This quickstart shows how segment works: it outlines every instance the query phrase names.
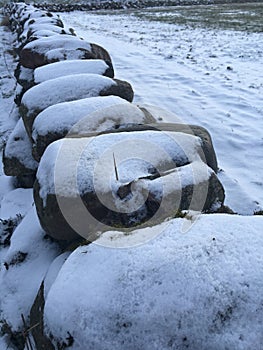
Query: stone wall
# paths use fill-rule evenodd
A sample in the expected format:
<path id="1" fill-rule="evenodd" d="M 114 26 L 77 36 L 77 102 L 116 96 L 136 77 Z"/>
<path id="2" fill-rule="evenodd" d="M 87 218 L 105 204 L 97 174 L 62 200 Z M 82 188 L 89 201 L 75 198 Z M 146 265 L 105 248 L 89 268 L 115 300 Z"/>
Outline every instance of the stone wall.
<path id="1" fill-rule="evenodd" d="M 15 74 L 19 87 L 16 102 L 21 116 L 5 147 L 3 161 L 6 175 L 16 177 L 18 186 L 25 187 L 34 187 L 35 204 L 42 228 L 54 239 L 69 244 L 74 240 L 84 239 L 91 241 L 96 238 L 97 232 L 102 232 L 112 227 L 127 230 L 139 225 L 155 224 L 175 215 L 182 210 L 193 210 L 203 212 L 214 212 L 224 205 L 224 190 L 216 175 L 217 169 L 217 162 L 210 135 L 206 130 L 198 126 L 182 124 L 164 124 L 165 112 L 146 109 L 132 103 L 134 93 L 131 85 L 114 77 L 114 69 L 110 55 L 102 46 L 80 39 L 72 28 L 66 30 L 63 23 L 58 15 L 20 3 L 7 5 L 6 12 L 10 19 L 10 27 L 16 37 L 15 46 L 19 59 Z M 79 214 L 83 210 L 91 214 L 89 219 Z M 105 160 L 103 153 L 110 149 L 112 153 Z M 102 158 L 104 159 L 99 172 L 95 168 Z M 152 151 L 156 147 L 156 156 L 152 157 Z M 140 144 L 137 150 L 133 143 Z M 82 153 L 77 152 L 83 146 Z M 115 179 L 111 180 L 113 171 Z M 97 144 L 95 150 L 92 143 Z M 75 179 L 75 171 L 79 173 Z M 73 185 L 78 180 L 78 186 Z M 141 202 L 135 202 L 140 197 Z"/>
<path id="2" fill-rule="evenodd" d="M 48 2 L 44 3 L 35 2 L 35 6 L 43 9 L 55 12 L 58 11 L 58 12 L 67 11 L 67 12 L 76 10 L 81 11 L 111 10 L 136 9 L 151 7 L 170 6 L 180 6 L 203 5 L 223 4 L 236 3 L 259 2 L 262 0 L 247 0 L 249 1 L 241 0 L 125 0 L 121 1 L 116 0 L 110 1 L 105 0 L 103 1 L 92 1 L 86 2 L 79 1 L 76 3 L 65 2 L 61 1 L 60 3 L 56 2 L 56 4 Z"/>
<path id="3" fill-rule="evenodd" d="M 26 216 L 3 222 L 0 244 L 7 250 L 4 259 L 3 297 L 8 302 L 1 304 L 2 332 L 8 335 L 12 343 L 17 349 L 32 348 L 30 337 L 34 339 L 36 349 L 54 350 L 70 347 L 74 341 L 71 335 L 64 341 L 55 343 L 52 334 L 45 334 L 43 317 L 45 302 L 46 274 L 53 261 L 57 258 L 63 263 L 72 250 L 81 244 L 87 244 L 99 238 L 104 231 L 117 230 L 126 237 L 132 230 L 153 226 L 174 217 L 183 217 L 190 212 L 199 213 L 221 211 L 224 207 L 224 190 L 217 176 L 217 161 L 211 138 L 207 130 L 199 126 L 179 123 L 165 123 L 165 111 L 160 108 L 138 106 L 132 102 L 134 93 L 130 83 L 115 78 L 114 69 L 110 55 L 102 46 L 79 39 L 73 28 L 66 30 L 58 15 L 22 3 L 14 3 L 7 6 L 5 10 L 9 20 L 9 25 L 15 37 L 14 48 L 19 56 L 15 75 L 18 84 L 16 102 L 19 119 L 6 144 L 3 156 L 4 172 L 16 181 L 17 188 L 34 188 L 34 202 Z M 13 311 L 17 316 L 9 312 L 9 300 L 16 300 L 17 306 Z M 12 277 L 15 269 L 21 278 Z"/>

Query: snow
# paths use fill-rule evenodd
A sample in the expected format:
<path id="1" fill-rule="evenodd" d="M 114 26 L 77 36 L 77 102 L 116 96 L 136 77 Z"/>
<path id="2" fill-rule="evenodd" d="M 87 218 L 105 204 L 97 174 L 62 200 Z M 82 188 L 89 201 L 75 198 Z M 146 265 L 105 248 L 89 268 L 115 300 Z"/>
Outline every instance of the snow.
<path id="1" fill-rule="evenodd" d="M 116 193 L 119 187 L 124 184 L 135 181 L 132 200 L 122 201 L 118 196 L 114 196 L 108 205 L 112 205 L 114 209 L 131 212 L 140 206 L 144 196 L 139 194 L 150 188 L 157 196 L 163 193 L 164 197 L 169 196 L 176 191 L 180 190 L 181 185 L 198 184 L 207 180 L 212 172 L 200 159 L 201 149 L 201 140 L 191 135 L 180 133 L 149 131 L 141 131 L 139 132 L 127 132 L 108 134 L 87 138 L 68 138 L 54 142 L 48 146 L 41 159 L 37 173 L 37 177 L 40 187 L 40 195 L 45 205 L 48 194 L 56 194 L 62 197 L 74 197 L 82 196 L 88 192 L 96 191 L 97 196 L 112 192 Z M 161 174 L 166 175 L 157 180 L 146 181 L 141 178 L 152 175 L 153 170 Z M 115 177 L 113 154 L 116 160 L 119 179 Z"/>
<path id="2" fill-rule="evenodd" d="M 50 37 L 58 34 L 57 33 L 57 32 L 49 30 L 38 30 L 40 31 L 35 31 L 33 35 L 30 36 L 30 39 L 33 38 L 34 38 L 34 40 L 38 39 L 42 39 L 44 37 Z M 32 40 L 28 40 L 30 41 Z"/>
<path id="3" fill-rule="evenodd" d="M 115 129 L 119 127 L 120 125 L 125 126 L 129 126 L 133 124 L 147 124 L 152 123 L 156 120 L 153 117 L 145 115 L 141 109 L 133 104 L 129 103 L 122 103 L 125 101 L 121 101 L 121 103 L 115 104 L 111 106 L 104 108 L 99 108 L 91 114 L 87 114 L 84 118 L 80 120 L 74 125 L 70 131 L 69 135 L 83 135 L 88 134 L 92 132 L 100 133 L 106 130 Z M 109 96 L 112 98 L 114 96 Z"/>
<path id="4" fill-rule="evenodd" d="M 54 259 L 49 268 L 45 277 L 44 282 L 44 294 L 45 300 L 51 287 L 55 281 L 60 270 L 63 265 L 67 259 L 70 255 L 70 252 L 65 252 L 63 253 Z"/>
<path id="5" fill-rule="evenodd" d="M 11 218 L 15 218 L 17 215 L 21 215 L 23 218 L 25 215 L 29 210 L 32 206 L 34 202 L 33 197 L 33 190 L 29 189 L 17 188 L 8 192 L 7 194 L 3 196 L 1 203 L 0 213 L 0 217 L 2 220 Z"/>
<path id="6" fill-rule="evenodd" d="M 28 39 L 28 31 L 30 34 L 30 36 L 35 36 L 37 33 L 42 32 L 46 32 L 51 33 L 52 31 L 53 35 L 55 35 L 60 34 L 64 29 L 52 23 L 52 19 L 50 19 L 50 21 L 46 23 L 41 23 L 35 22 L 35 23 L 28 26 L 19 37 L 19 41 L 25 43 Z"/>
<path id="7" fill-rule="evenodd" d="M 2 263 L 7 263 L 8 269 L 2 265 L 0 273 L 1 315 L 1 319 L 5 320 L 12 325 L 13 330 L 21 330 L 22 326 L 21 313 L 27 319 L 31 308 L 41 283 L 44 278 L 48 268 L 51 263 L 58 254 L 59 250 L 55 244 L 44 238 L 45 233 L 40 226 L 35 208 L 33 207 L 16 229 L 11 238 L 11 244 L 4 257 Z M 25 259 L 22 263 L 15 262 L 20 253 L 27 254 Z"/>
<path id="8" fill-rule="evenodd" d="M 20 80 L 24 80 L 28 82 L 34 81 L 33 80 L 33 76 L 34 70 L 32 69 L 26 68 L 22 66 L 19 67 L 20 71 L 19 78 Z"/>
<path id="9" fill-rule="evenodd" d="M 25 23 L 23 27 L 24 28 L 24 32 L 22 33 L 23 37 L 26 32 L 27 29 L 28 31 L 31 27 L 32 24 L 34 25 L 57 25 L 57 19 L 58 21 L 59 17 L 46 17 L 48 16 L 40 17 L 41 13 L 40 13 L 34 12 L 36 13 L 31 13 L 29 18 L 28 19 Z M 33 22 L 31 25 L 32 19 L 33 21 Z M 61 29 L 63 28 L 61 27 L 60 27 Z M 43 13 L 42 14 L 43 16 Z"/>
<path id="10" fill-rule="evenodd" d="M 38 167 L 38 163 L 34 159 L 32 155 L 32 145 L 26 132 L 22 118 L 20 118 L 17 123 L 13 131 L 10 135 L 7 142 L 5 149 L 5 157 L 10 159 L 14 158 L 18 159 L 21 164 L 25 166 L 25 168 L 35 171 Z"/>
<path id="11" fill-rule="evenodd" d="M 73 75 L 69 75 L 46 81 L 30 89 L 23 95 L 22 102 L 30 112 L 35 110 L 41 111 L 50 106 L 60 102 L 69 101 L 84 98 L 98 96 L 100 91 L 111 86 L 116 85 L 115 81 L 109 78 L 95 74 L 77 74 Z M 45 96 L 45 99 L 39 99 L 39 96 Z"/>
<path id="12" fill-rule="evenodd" d="M 71 35 L 61 35 L 59 34 L 48 38 L 44 38 L 38 39 L 27 44 L 24 48 L 40 54 L 45 54 L 47 51 L 59 48 L 70 49 L 72 50 L 82 48 L 90 51 L 91 50 L 91 46 L 90 45 L 87 41 L 81 40 L 81 39 Z"/>
<path id="13" fill-rule="evenodd" d="M 246 350 L 251 348 L 260 350 L 263 342 L 262 308 L 263 238 L 261 231 L 263 221 L 261 217 L 246 217 L 222 215 L 201 215 L 188 233 L 182 234 L 180 229 L 186 219 L 176 219 L 159 226 L 159 236 L 140 246 L 132 248 L 126 245 L 130 237 L 114 232 L 109 232 L 94 244 L 76 249 L 66 260 L 48 294 L 45 307 L 45 321 L 47 329 L 60 340 L 65 340 L 69 332 L 74 339 L 73 350 L 88 348 L 99 350 L 104 349 L 143 349 L 147 350 L 158 349 L 233 349 Z M 127 248 L 123 249 L 112 249 L 113 246 Z"/>
<path id="14" fill-rule="evenodd" d="M 0 176 L 0 201 L 2 202 L 3 197 L 7 194 L 14 189 L 13 181 L 13 177 L 9 176 L 7 176 L 3 174 L 3 175 Z"/>
<path id="15" fill-rule="evenodd" d="M 36 118 L 33 125 L 32 138 L 36 142 L 39 135 L 46 135 L 49 133 L 60 133 L 67 132 L 70 134 L 78 134 L 82 135 L 86 133 L 99 132 L 112 128 L 116 125 L 131 123 L 143 123 L 146 119 L 145 115 L 140 109 L 121 98 L 117 96 L 100 96 L 98 97 L 92 97 L 85 99 L 77 100 L 69 102 L 63 102 L 49 107 L 40 113 Z"/>
<path id="16" fill-rule="evenodd" d="M 54 62 L 58 61 L 69 60 L 82 59 L 84 56 L 83 51 L 80 49 L 66 49 L 62 47 L 54 49 L 53 49 L 46 52 L 45 55 L 46 58 L 48 62 Z"/>
<path id="17" fill-rule="evenodd" d="M 221 171 L 219 175 L 226 190 L 226 203 L 236 212 L 249 215 L 263 207 L 262 173 L 263 169 L 262 145 L 263 140 L 262 59 L 262 48 L 263 40 L 262 33 L 242 32 L 231 30 L 218 30 L 173 24 L 156 21 L 147 21 L 134 16 L 132 9 L 127 12 L 117 12 L 109 14 L 75 12 L 68 14 L 61 14 L 62 19 L 70 26 L 74 27 L 78 35 L 98 43 L 109 51 L 114 63 L 115 75 L 130 82 L 135 92 L 134 103 L 156 105 L 171 111 L 182 123 L 198 124 L 206 128 L 211 134 Z M 233 71 L 226 68 L 232 67 Z M 173 122 L 173 117 L 168 121 Z"/>
<path id="18" fill-rule="evenodd" d="M 89 73 L 98 74 L 103 75 L 109 67 L 103 60 L 72 60 L 66 61 L 57 62 L 40 67 L 34 70 L 34 79 L 35 83 L 40 83 L 44 81 L 56 78 L 63 76 L 76 74 Z"/>

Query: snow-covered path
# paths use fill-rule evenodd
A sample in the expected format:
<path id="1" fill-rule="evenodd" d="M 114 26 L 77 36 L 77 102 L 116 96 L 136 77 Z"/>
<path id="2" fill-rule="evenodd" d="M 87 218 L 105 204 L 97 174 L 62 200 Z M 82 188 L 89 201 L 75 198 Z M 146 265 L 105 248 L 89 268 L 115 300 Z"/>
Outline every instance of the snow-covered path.
<path id="1" fill-rule="evenodd" d="M 201 125 L 208 129 L 212 136 L 221 170 L 219 176 L 225 187 L 227 198 L 226 203 L 234 210 L 241 214 L 250 214 L 263 207 L 263 157 L 262 153 L 263 139 L 263 69 L 263 35 L 259 33 L 250 33 L 230 31 L 218 31 L 199 28 L 190 28 L 166 23 L 142 21 L 132 14 L 120 14 L 107 15 L 91 13 L 75 12 L 61 15 L 67 25 L 74 27 L 79 35 L 90 41 L 104 46 L 112 56 L 117 78 L 128 80 L 132 84 L 135 91 L 135 102 L 157 105 L 172 112 L 183 122 Z M 171 114 L 170 121 L 176 120 Z"/>

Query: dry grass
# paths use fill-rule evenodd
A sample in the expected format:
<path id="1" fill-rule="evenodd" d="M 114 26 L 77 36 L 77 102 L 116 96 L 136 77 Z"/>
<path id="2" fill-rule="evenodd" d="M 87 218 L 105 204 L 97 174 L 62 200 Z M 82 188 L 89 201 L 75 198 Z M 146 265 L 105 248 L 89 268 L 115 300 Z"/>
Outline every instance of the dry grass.
<path id="1" fill-rule="evenodd" d="M 172 24 L 184 25 L 196 28 L 195 27 L 225 30 L 233 30 L 251 32 L 263 32 L 263 26 L 262 18 L 263 14 L 263 2 L 248 3 L 230 3 L 214 5 L 201 5 L 168 7 L 134 10 L 134 14 L 140 18 L 152 21 L 164 22 Z"/>
<path id="2" fill-rule="evenodd" d="M 10 24 L 9 17 L 7 16 L 5 16 L 1 19 L 0 26 L 3 26 L 8 27 Z"/>

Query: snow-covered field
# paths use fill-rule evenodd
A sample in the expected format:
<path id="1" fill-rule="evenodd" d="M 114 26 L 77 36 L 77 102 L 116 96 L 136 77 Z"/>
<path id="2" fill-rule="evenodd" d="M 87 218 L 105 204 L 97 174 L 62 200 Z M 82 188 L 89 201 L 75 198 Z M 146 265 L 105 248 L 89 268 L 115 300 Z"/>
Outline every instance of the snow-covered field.
<path id="1" fill-rule="evenodd" d="M 21 314 L 27 315 L 43 277 L 46 284 L 45 294 L 46 300 L 45 320 L 47 328 L 60 340 L 65 340 L 70 334 L 75 339 L 72 350 L 92 349 L 101 350 L 177 349 L 204 350 L 262 350 L 263 338 L 263 302 L 262 298 L 263 282 L 263 216 L 251 216 L 255 211 L 263 210 L 263 97 L 263 33 L 211 29 L 139 19 L 132 11 L 107 14 L 75 12 L 68 14 L 60 13 L 63 21 L 74 28 L 79 35 L 106 48 L 112 57 L 116 77 L 130 81 L 135 91 L 135 103 L 156 105 L 169 111 L 166 115 L 166 120 L 202 125 L 211 133 L 220 168 L 219 177 L 226 189 L 226 204 L 243 216 L 219 214 L 201 215 L 192 226 L 192 217 L 171 220 L 155 228 L 157 238 L 148 241 L 147 236 L 153 238 L 152 227 L 124 237 L 115 232 L 108 232 L 95 244 L 77 248 L 68 258 L 69 252 L 59 255 L 58 247 L 43 239 L 44 233 L 39 226 L 34 209 L 31 189 L 15 189 L 11 178 L 4 175 L 0 176 L 1 219 L 27 214 L 13 235 L 10 248 L 0 248 L 0 318 L 21 329 Z M 15 82 L 12 77 L 14 66 L 10 49 L 11 35 L 0 26 L 0 79 L 2 97 L 0 101 L 0 145 L 5 141 L 10 130 L 14 127 L 17 116 L 12 104 Z M 21 250 L 28 253 L 25 262 L 11 265 L 13 255 Z M 146 238 L 147 243 L 138 247 L 119 249 L 111 248 L 132 245 L 138 235 Z M 6 350 L 9 340 L 0 337 L 0 350 Z M 182 226 L 191 227 L 186 233 L 182 233 Z M 9 269 L 4 268 L 6 260 L 11 264 Z"/>
<path id="2" fill-rule="evenodd" d="M 219 176 L 226 189 L 226 203 L 235 211 L 241 214 L 252 214 L 263 207 L 263 157 L 262 153 L 263 141 L 263 74 L 262 70 L 263 60 L 263 33 L 248 33 L 244 31 L 220 30 L 182 26 L 155 21 L 146 21 L 137 17 L 130 10 L 127 13 L 116 13 L 108 15 L 78 12 L 61 15 L 67 24 L 75 28 L 78 34 L 92 42 L 96 42 L 108 49 L 113 59 L 116 76 L 128 80 L 135 90 L 135 102 L 157 105 L 173 113 L 183 122 L 204 126 L 211 133 L 221 171 Z M 171 116 L 170 121 L 176 120 Z"/>

